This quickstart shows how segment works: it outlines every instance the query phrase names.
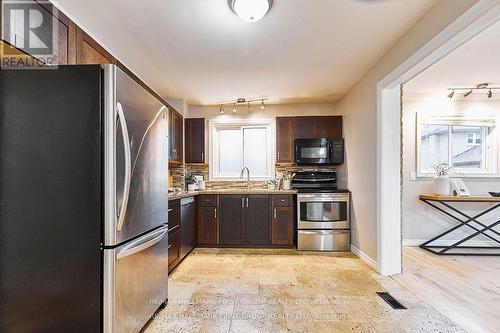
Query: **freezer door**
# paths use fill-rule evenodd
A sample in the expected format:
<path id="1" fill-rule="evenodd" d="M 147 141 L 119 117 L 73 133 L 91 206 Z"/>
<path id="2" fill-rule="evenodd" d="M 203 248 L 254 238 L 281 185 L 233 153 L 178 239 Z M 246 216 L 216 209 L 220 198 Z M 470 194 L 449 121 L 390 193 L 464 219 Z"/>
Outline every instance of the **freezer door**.
<path id="1" fill-rule="evenodd" d="M 167 107 L 145 90 L 125 73 L 113 65 L 105 65 L 105 195 L 106 199 L 105 238 L 105 245 L 112 246 L 122 243 L 167 223 L 168 200 Z"/>
<path id="2" fill-rule="evenodd" d="M 161 306 L 166 304 L 167 296 L 168 262 L 168 247 L 167 227 L 163 227 L 113 249 L 104 249 L 104 324 L 103 333 L 110 333 L 117 332 L 124 333 L 138 333 Z"/>

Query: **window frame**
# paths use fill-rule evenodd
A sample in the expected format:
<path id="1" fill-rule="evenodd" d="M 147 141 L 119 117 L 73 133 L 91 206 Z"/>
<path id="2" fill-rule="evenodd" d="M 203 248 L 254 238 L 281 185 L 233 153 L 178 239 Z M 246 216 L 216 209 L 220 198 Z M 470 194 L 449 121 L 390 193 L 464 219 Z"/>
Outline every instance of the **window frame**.
<path id="1" fill-rule="evenodd" d="M 226 120 L 209 120 L 209 181 L 241 181 L 242 179 L 238 176 L 223 176 L 218 173 L 219 169 L 219 160 L 218 129 L 227 128 L 239 128 L 243 130 L 243 128 L 254 128 L 265 127 L 267 131 L 268 142 L 267 143 L 267 160 L 268 162 L 266 175 L 253 175 L 250 169 L 250 181 L 265 181 L 273 177 L 275 173 L 275 129 L 275 119 L 228 119 Z M 241 158 L 244 159 L 244 151 Z"/>
<path id="2" fill-rule="evenodd" d="M 486 149 L 482 152 L 485 168 L 481 171 L 470 169 L 457 169 L 455 176 L 463 178 L 500 178 L 500 173 L 498 167 L 500 164 L 500 155 L 498 151 L 500 145 L 498 132 L 499 116 L 490 114 L 482 115 L 445 115 L 435 115 L 421 114 L 417 111 L 416 116 L 415 141 L 415 159 L 416 163 L 415 167 L 417 178 L 433 177 L 433 172 L 429 170 L 422 170 L 421 155 L 421 131 L 423 125 L 441 125 L 449 127 L 448 142 L 449 152 L 449 156 L 453 154 L 453 133 L 452 126 L 467 126 L 490 127 L 491 131 L 488 135 L 474 136 L 474 143 L 476 138 L 480 138 L 482 141 L 480 145 L 485 144 Z M 452 163 L 451 159 L 448 163 Z M 470 145 L 476 145 L 475 143 Z"/>

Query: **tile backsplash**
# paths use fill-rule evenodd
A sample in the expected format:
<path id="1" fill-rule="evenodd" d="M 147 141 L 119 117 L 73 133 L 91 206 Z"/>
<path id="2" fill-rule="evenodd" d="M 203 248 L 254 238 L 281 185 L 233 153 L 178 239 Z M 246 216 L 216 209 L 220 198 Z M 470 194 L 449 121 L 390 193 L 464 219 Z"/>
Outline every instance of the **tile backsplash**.
<path id="1" fill-rule="evenodd" d="M 177 187 L 185 189 L 185 177 L 188 175 L 202 175 L 206 182 L 206 189 L 216 189 L 231 188 L 242 189 L 246 187 L 246 181 L 208 181 L 209 177 L 209 166 L 206 164 L 188 164 L 184 165 L 170 165 L 170 173 L 173 178 L 173 185 L 169 187 Z M 309 167 L 289 165 L 278 165 L 275 167 L 276 177 L 280 177 L 284 174 L 290 175 L 295 172 L 308 170 L 325 171 L 330 171 L 335 170 L 335 168 L 327 167 Z M 268 187 L 265 181 L 250 181 L 250 188 L 255 189 L 263 189 Z"/>

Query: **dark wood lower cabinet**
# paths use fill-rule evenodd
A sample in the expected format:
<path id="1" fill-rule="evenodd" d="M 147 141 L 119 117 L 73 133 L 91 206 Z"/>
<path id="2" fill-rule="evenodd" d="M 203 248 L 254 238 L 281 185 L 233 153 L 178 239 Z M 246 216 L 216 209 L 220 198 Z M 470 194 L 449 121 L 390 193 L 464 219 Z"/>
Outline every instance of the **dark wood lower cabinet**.
<path id="1" fill-rule="evenodd" d="M 217 195 L 203 195 L 198 197 L 198 205 L 196 229 L 196 245 L 215 245 L 219 244 L 219 224 L 218 199 Z"/>
<path id="2" fill-rule="evenodd" d="M 294 197 L 291 195 L 274 195 L 272 199 L 272 244 L 276 246 L 292 246 L 294 243 L 294 227 L 295 223 L 294 214 Z"/>
<path id="3" fill-rule="evenodd" d="M 270 206 L 269 195 L 250 195 L 245 198 L 247 233 L 248 234 L 247 241 L 249 245 L 269 245 L 271 241 Z"/>
<path id="4" fill-rule="evenodd" d="M 169 273 L 178 265 L 181 260 L 180 250 L 181 248 L 181 235 L 180 228 L 176 228 L 176 229 L 171 232 L 173 233 L 169 233 L 168 240 L 168 271 Z"/>
<path id="5" fill-rule="evenodd" d="M 293 245 L 293 221 L 294 211 L 293 207 L 276 207 L 273 209 L 272 228 L 272 245 Z"/>
<path id="6" fill-rule="evenodd" d="M 257 194 L 253 195 L 225 194 L 223 195 L 199 195 L 198 202 L 196 233 L 196 246 L 248 247 L 290 247 L 294 245 L 294 215 L 294 195 L 277 195 Z"/>
<path id="7" fill-rule="evenodd" d="M 245 245 L 247 236 L 245 218 L 245 196 L 241 195 L 220 195 L 220 239 L 222 245 Z"/>

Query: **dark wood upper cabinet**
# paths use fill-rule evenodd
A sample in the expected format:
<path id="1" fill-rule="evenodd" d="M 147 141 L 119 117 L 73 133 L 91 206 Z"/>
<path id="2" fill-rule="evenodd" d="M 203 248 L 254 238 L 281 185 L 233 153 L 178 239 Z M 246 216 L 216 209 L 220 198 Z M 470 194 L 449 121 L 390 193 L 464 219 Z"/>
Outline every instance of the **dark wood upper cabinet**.
<path id="1" fill-rule="evenodd" d="M 205 118 L 189 118 L 185 120 L 185 163 L 205 163 Z"/>
<path id="2" fill-rule="evenodd" d="M 319 136 L 319 122 L 318 117 L 296 117 L 294 123 L 295 121 L 295 139 L 299 139 L 318 138 Z"/>
<path id="3" fill-rule="evenodd" d="M 168 116 L 169 124 L 169 161 L 174 162 L 183 163 L 183 117 L 178 112 L 171 108 L 169 110 L 169 118 Z"/>
<path id="4" fill-rule="evenodd" d="M 293 163 L 294 159 L 294 150 L 295 128 L 295 117 L 278 117 L 276 120 L 276 137 L 277 163 Z"/>
<path id="5" fill-rule="evenodd" d="M 246 213 L 246 220 L 248 239 L 248 245 L 269 245 L 271 241 L 270 204 L 269 195 L 249 195 L 245 197 Z"/>
<path id="6" fill-rule="evenodd" d="M 245 197 L 242 195 L 220 195 L 220 240 L 222 245 L 242 245 L 246 244 L 247 235 L 246 228 L 244 201 Z"/>
<path id="7" fill-rule="evenodd" d="M 319 124 L 318 137 L 322 138 L 337 139 L 341 139 L 343 136 L 342 130 L 343 132 L 342 116 L 327 116 L 319 118 Z"/>
<path id="8" fill-rule="evenodd" d="M 98 43 L 87 34 L 80 28 L 77 28 L 76 35 L 76 64 L 116 64 L 117 62 L 115 58 L 105 49 Z"/>

